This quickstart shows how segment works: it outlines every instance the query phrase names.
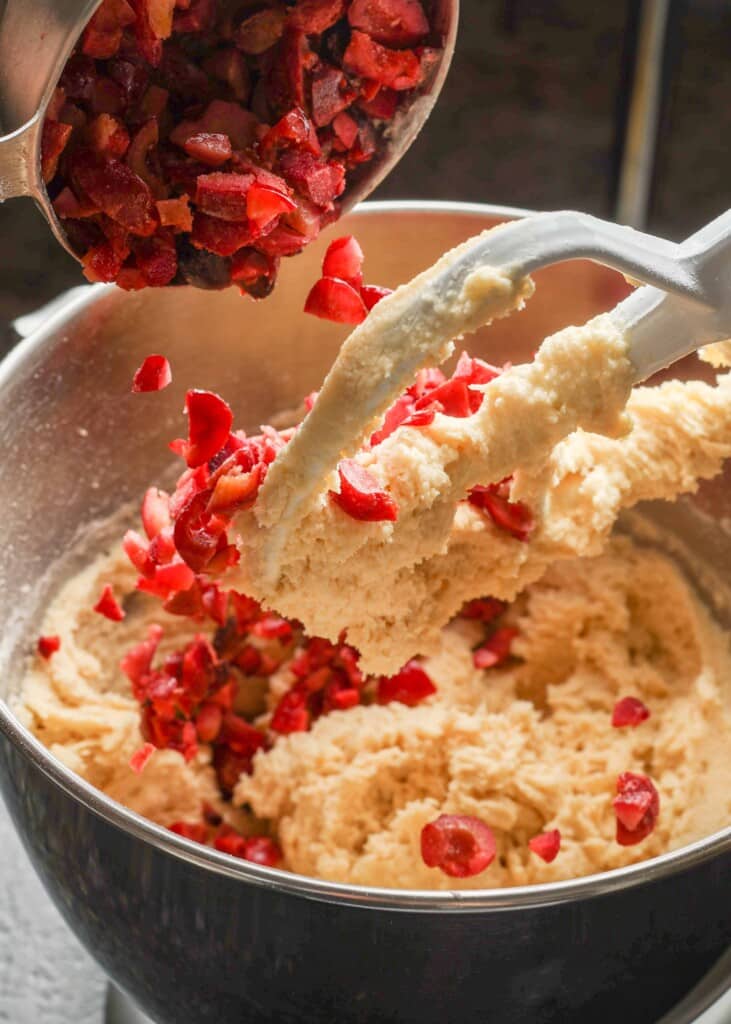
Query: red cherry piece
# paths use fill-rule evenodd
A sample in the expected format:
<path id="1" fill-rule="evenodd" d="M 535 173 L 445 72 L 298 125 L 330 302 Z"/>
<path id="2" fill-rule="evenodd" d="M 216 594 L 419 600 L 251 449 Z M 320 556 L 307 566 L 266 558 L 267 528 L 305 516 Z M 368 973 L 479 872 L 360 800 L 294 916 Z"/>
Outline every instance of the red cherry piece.
<path id="1" fill-rule="evenodd" d="M 47 660 L 56 652 L 60 649 L 61 643 L 60 637 L 56 635 L 40 636 L 37 643 L 37 649 L 40 656 Z"/>
<path id="2" fill-rule="evenodd" d="M 559 829 L 555 829 L 550 831 L 539 834 L 530 839 L 528 843 L 529 849 L 547 863 L 551 863 L 557 856 L 559 852 L 561 843 L 561 835 Z"/>
<path id="3" fill-rule="evenodd" d="M 247 840 L 232 829 L 227 829 L 219 834 L 214 841 L 214 846 L 217 850 L 242 859 L 246 859 L 246 844 Z"/>
<path id="4" fill-rule="evenodd" d="M 196 212 L 193 219 L 193 228 L 190 238 L 191 244 L 196 248 L 206 250 L 222 257 L 228 257 L 233 255 L 242 248 L 250 244 L 257 239 L 259 232 L 255 225 L 246 220 L 240 222 L 221 219 L 204 213 Z M 245 198 L 240 200 L 245 204 Z"/>
<path id="5" fill-rule="evenodd" d="M 273 867 L 277 865 L 282 859 L 282 851 L 274 841 L 267 837 L 261 836 L 247 838 L 246 842 L 244 855 L 245 859 L 264 866 Z"/>
<path id="6" fill-rule="evenodd" d="M 268 224 L 277 217 L 283 214 L 291 212 L 297 209 L 296 203 L 285 194 L 258 182 L 255 182 L 248 188 L 246 206 L 248 218 L 258 224 L 263 225 Z"/>
<path id="7" fill-rule="evenodd" d="M 153 539 L 171 524 L 169 496 L 166 492 L 152 486 L 146 492 L 143 499 L 141 511 L 141 516 L 144 528 L 148 538 Z"/>
<path id="8" fill-rule="evenodd" d="M 420 0 L 353 0 L 348 11 L 348 19 L 352 27 L 366 33 L 378 42 L 387 46 L 400 47 L 414 46 L 423 41 L 430 28 Z"/>
<path id="9" fill-rule="evenodd" d="M 155 566 L 152 575 L 148 577 L 141 577 L 136 584 L 138 590 L 166 599 L 176 592 L 188 590 L 192 586 L 195 576 L 190 566 L 183 561 L 176 561 L 169 564 Z"/>
<path id="10" fill-rule="evenodd" d="M 160 391 L 172 382 L 172 374 L 170 364 L 166 357 L 158 354 L 153 354 L 146 357 L 141 365 L 134 374 L 132 386 L 132 392 L 137 393 Z"/>
<path id="11" fill-rule="evenodd" d="M 340 484 L 340 492 L 330 491 L 328 497 L 348 515 L 356 520 L 368 522 L 395 521 L 398 517 L 398 506 L 389 493 L 382 488 L 374 475 L 353 459 L 341 460 L 338 468 Z"/>
<path id="12" fill-rule="evenodd" d="M 337 239 L 330 244 L 326 252 L 322 266 L 323 277 L 335 278 L 345 281 L 355 289 L 360 289 L 363 281 L 362 269 L 364 258 L 363 252 L 357 240 L 352 236 L 346 236 Z"/>
<path id="13" fill-rule="evenodd" d="M 466 382 L 461 379 L 453 379 L 445 382 L 432 390 L 426 395 L 418 400 L 415 407 L 417 410 L 426 409 L 433 406 L 439 411 L 446 415 L 459 418 L 465 418 L 472 414 L 471 393 Z"/>
<path id="14" fill-rule="evenodd" d="M 156 227 L 152 194 L 147 183 L 125 164 L 113 158 L 105 157 L 90 150 L 78 150 L 71 153 L 71 181 L 77 183 L 82 192 L 112 219 L 125 226 L 129 231 L 142 235 L 152 234 Z"/>
<path id="15" fill-rule="evenodd" d="M 109 283 L 114 281 L 121 272 L 123 259 L 115 253 L 112 247 L 107 242 L 103 242 L 98 245 L 91 247 L 81 259 L 84 275 L 90 283 L 104 282 Z"/>
<path id="16" fill-rule="evenodd" d="M 394 290 L 384 287 L 369 285 L 365 285 L 360 288 L 360 295 L 368 311 L 369 311 L 383 299 L 394 292 Z"/>
<path id="17" fill-rule="evenodd" d="M 98 59 L 107 59 L 113 57 L 119 49 L 121 42 L 124 28 L 135 22 L 135 12 L 125 0 L 104 0 L 86 26 L 81 41 L 81 51 L 88 56 Z"/>
<path id="18" fill-rule="evenodd" d="M 478 358 L 469 356 L 467 352 L 462 352 L 451 379 L 463 379 L 469 384 L 488 384 L 499 376 L 502 370 Z"/>
<path id="19" fill-rule="evenodd" d="M 490 828 L 477 817 L 442 814 L 434 821 L 423 827 L 421 835 L 421 852 L 424 863 L 429 867 L 437 867 L 450 877 L 464 878 L 478 875 L 490 865 L 496 856 L 496 845 L 494 836 Z"/>
<path id="20" fill-rule="evenodd" d="M 197 823 L 190 823 L 179 821 L 168 826 L 169 830 L 183 837 L 195 842 L 206 845 L 208 837 L 208 830 L 205 825 Z"/>
<path id="21" fill-rule="evenodd" d="M 177 273 L 178 267 L 177 252 L 171 231 L 164 234 L 161 230 L 156 236 L 137 241 L 134 246 L 136 263 L 147 285 L 151 287 L 164 287 L 171 283 Z"/>
<path id="22" fill-rule="evenodd" d="M 305 696 L 297 691 L 289 691 L 279 701 L 272 716 L 270 726 L 273 731 L 282 734 L 307 731 L 310 725 L 310 714 L 307 708 Z"/>
<path id="23" fill-rule="evenodd" d="M 477 669 L 488 669 L 501 665 L 510 657 L 512 641 L 520 634 L 517 629 L 506 627 L 501 627 L 479 648 L 473 652 L 473 663 Z"/>
<path id="24" fill-rule="evenodd" d="M 510 534 L 518 540 L 526 542 L 536 526 L 532 512 L 523 502 L 512 502 L 497 490 L 501 485 L 495 485 L 483 486 L 479 485 L 472 488 L 468 497 L 469 503 L 487 513 L 498 528 Z"/>
<path id="25" fill-rule="evenodd" d="M 195 724 L 198 737 L 202 743 L 211 743 L 215 741 L 219 735 L 223 722 L 223 711 L 221 707 L 215 703 L 211 702 L 207 702 L 202 704 L 195 718 Z"/>
<path id="26" fill-rule="evenodd" d="M 245 221 L 247 217 L 247 193 L 254 180 L 253 175 L 216 172 L 206 175 L 198 176 L 195 201 L 199 209 L 210 216 L 229 221 Z"/>
<path id="27" fill-rule="evenodd" d="M 345 151 L 350 150 L 355 144 L 358 138 L 360 129 L 358 122 L 345 111 L 342 111 L 333 118 L 332 127 L 334 132 Z"/>
<path id="28" fill-rule="evenodd" d="M 311 105 L 313 121 L 316 127 L 321 128 L 330 124 L 338 114 L 343 112 L 353 101 L 357 96 L 357 91 L 351 87 L 346 76 L 338 68 L 323 64 L 317 70 L 313 76 L 311 87 Z"/>
<path id="29" fill-rule="evenodd" d="M 186 153 L 193 158 L 203 163 L 216 167 L 220 166 L 227 162 L 232 156 L 232 148 L 231 141 L 227 135 L 220 133 L 197 132 L 190 136 L 185 142 L 183 147 Z"/>
<path id="30" fill-rule="evenodd" d="M 637 698 L 629 696 L 621 699 L 616 704 L 613 710 L 611 723 L 614 728 L 636 727 L 646 720 L 650 717 L 650 711 L 642 701 Z"/>
<path id="31" fill-rule="evenodd" d="M 111 585 L 106 584 L 103 589 L 100 598 L 92 610 L 115 622 L 122 621 L 125 617 L 125 613 L 115 598 Z"/>
<path id="32" fill-rule="evenodd" d="M 211 517 L 207 510 L 211 492 L 207 490 L 194 494 L 177 514 L 174 529 L 174 537 L 176 548 L 184 562 L 195 572 L 200 572 L 208 566 L 217 551 L 221 532 L 211 521 Z"/>
<path id="33" fill-rule="evenodd" d="M 120 662 L 120 668 L 135 686 L 141 682 L 152 670 L 152 663 L 164 631 L 159 625 L 154 624 L 149 627 L 147 640 L 142 641 L 130 649 Z"/>
<path id="34" fill-rule="evenodd" d="M 362 322 L 367 317 L 367 309 L 360 295 L 350 284 L 336 278 L 324 277 L 316 282 L 309 294 L 304 308 L 305 312 L 320 318 L 340 323 L 357 324 Z"/>
<path id="35" fill-rule="evenodd" d="M 354 75 L 371 79 L 386 87 L 399 91 L 411 89 L 419 85 L 424 75 L 418 58 L 411 50 L 394 50 L 381 45 L 364 32 L 354 30 L 343 58 L 343 68 Z"/>
<path id="36" fill-rule="evenodd" d="M 280 166 L 285 177 L 291 184 L 294 190 L 319 207 L 329 209 L 333 201 L 345 190 L 345 172 L 341 163 L 332 161 L 328 162 L 307 152 L 296 150 L 287 150 L 280 155 Z"/>
<path id="37" fill-rule="evenodd" d="M 391 121 L 395 115 L 399 104 L 399 93 L 394 90 L 379 86 L 378 83 L 373 83 L 376 88 L 375 95 L 369 98 L 364 96 L 358 103 L 359 109 L 372 118 L 376 120 Z"/>
<path id="38" fill-rule="evenodd" d="M 141 774 L 147 764 L 157 748 L 151 742 L 147 742 L 133 754 L 129 761 L 129 765 L 133 772 L 137 774 Z"/>
<path id="39" fill-rule="evenodd" d="M 416 660 L 410 660 L 394 677 L 380 677 L 377 688 L 377 699 L 379 704 L 384 704 L 394 701 L 410 706 L 415 706 L 428 697 L 437 692 L 437 688 L 421 665 Z"/>
<path id="40" fill-rule="evenodd" d="M 189 420 L 189 435 L 185 453 L 186 461 L 189 467 L 194 468 L 208 462 L 226 443 L 233 420 L 233 414 L 227 403 L 219 396 L 212 392 L 194 389 L 188 392 L 186 398 L 186 408 Z"/>
<path id="41" fill-rule="evenodd" d="M 475 619 L 488 623 L 492 621 L 504 613 L 507 607 L 506 603 L 497 599 L 491 598 L 485 598 L 483 599 L 476 599 L 466 603 L 460 612 L 462 618 Z"/>
<path id="42" fill-rule="evenodd" d="M 613 801 L 613 805 L 617 821 L 616 828 L 616 841 L 623 846 L 635 845 L 644 840 L 654 830 L 660 810 L 660 801 L 657 789 L 651 779 L 644 775 L 625 772 L 617 778 L 617 795 Z"/>
<path id="43" fill-rule="evenodd" d="M 125 533 L 123 540 L 123 548 L 132 565 L 144 576 L 152 576 L 154 573 L 154 564 L 150 558 L 149 545 L 141 535 L 135 531 L 130 530 Z"/>
<path id="44" fill-rule="evenodd" d="M 302 109 L 296 107 L 287 113 L 269 130 L 260 143 L 260 150 L 269 156 L 279 147 L 291 145 L 307 151 L 316 156 L 321 155 L 321 147 L 314 126 Z"/>

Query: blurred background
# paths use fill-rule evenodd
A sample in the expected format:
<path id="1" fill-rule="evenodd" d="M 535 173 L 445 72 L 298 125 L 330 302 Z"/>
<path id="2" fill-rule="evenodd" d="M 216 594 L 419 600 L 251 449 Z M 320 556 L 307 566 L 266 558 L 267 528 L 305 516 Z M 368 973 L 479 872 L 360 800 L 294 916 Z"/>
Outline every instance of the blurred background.
<path id="1" fill-rule="evenodd" d="M 462 0 L 460 35 L 449 79 L 435 111 L 420 138 L 375 196 L 379 198 L 436 198 L 481 201 L 543 209 L 573 207 L 604 216 L 616 216 L 623 168 L 627 168 L 626 130 L 637 107 L 637 75 L 656 75 L 660 89 L 656 144 L 648 147 L 655 160 L 641 214 L 649 229 L 679 240 L 731 204 L 731 58 L 731 2 L 724 0 L 618 0 L 612 3 L 593 3 L 586 0 Z M 0 324 L 34 308 L 71 285 L 83 283 L 77 265 L 58 247 L 33 203 L 17 201 L 0 206 Z"/>

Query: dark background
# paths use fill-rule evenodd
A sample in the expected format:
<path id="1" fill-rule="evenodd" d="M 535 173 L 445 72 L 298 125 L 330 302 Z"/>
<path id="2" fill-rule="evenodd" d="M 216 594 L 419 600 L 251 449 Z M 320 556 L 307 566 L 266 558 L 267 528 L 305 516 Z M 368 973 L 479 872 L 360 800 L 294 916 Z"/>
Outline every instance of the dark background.
<path id="1" fill-rule="evenodd" d="M 607 3 L 579 0 L 462 0 L 460 35 L 448 83 L 426 129 L 391 177 L 377 192 L 379 198 L 437 198 L 482 201 L 542 209 L 572 207 L 611 217 L 622 134 L 622 111 L 640 0 L 617 0 Z M 731 3 L 726 0 L 673 0 L 668 49 L 669 72 L 648 228 L 673 238 L 682 238 L 731 204 Z M 31 201 L 16 201 L 0 206 L 0 323 L 31 310 L 67 287 L 84 282 L 75 263 L 58 247 Z"/>

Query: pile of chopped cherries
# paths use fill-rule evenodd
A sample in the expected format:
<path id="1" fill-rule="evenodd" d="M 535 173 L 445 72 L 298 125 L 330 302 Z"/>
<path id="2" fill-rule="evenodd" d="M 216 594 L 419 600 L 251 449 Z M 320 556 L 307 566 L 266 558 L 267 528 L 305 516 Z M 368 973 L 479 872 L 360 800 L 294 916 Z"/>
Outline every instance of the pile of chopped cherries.
<path id="1" fill-rule="evenodd" d="M 226 569 L 236 564 L 240 554 L 227 535 L 234 515 L 253 506 L 270 465 L 298 428 L 279 431 L 267 425 L 254 437 L 233 429 L 233 414 L 226 401 L 211 391 L 192 390 L 187 393 L 188 436 L 169 445 L 187 463 L 172 495 L 151 486 L 140 506 L 143 532 L 127 530 L 122 546 L 139 575 L 136 588 L 159 599 L 165 612 L 199 623 L 203 631 L 161 661 L 156 655 L 164 631 L 158 624 L 120 662 L 140 706 L 143 746 L 131 757 L 131 768 L 140 773 L 157 749 L 172 749 L 191 762 L 202 744 L 209 747 L 222 799 L 229 800 L 241 775 L 252 773 L 255 754 L 271 748 L 279 737 L 309 730 L 321 716 L 363 705 L 397 702 L 414 707 L 438 691 L 419 659 L 412 659 L 392 677 L 366 677 L 359 667 L 359 654 L 342 635 L 337 643 L 306 635 L 301 624 L 263 609 L 257 601 L 222 585 Z M 450 379 L 438 369 L 420 370 L 415 381 L 390 407 L 366 447 L 377 447 L 400 426 L 423 428 L 438 414 L 464 418 L 479 410 L 484 396 L 479 389 L 503 371 L 463 352 Z M 471 877 L 484 871 L 496 857 L 496 841 L 488 825 L 473 816 L 443 814 L 421 830 L 421 851 L 424 862 L 452 877 Z M 359 522 L 396 521 L 399 505 L 370 472 L 351 458 L 338 466 L 338 490 L 329 491 L 329 500 L 345 515 Z M 199 822 L 172 822 L 171 831 L 235 856 L 274 867 L 283 855 L 270 836 L 241 836 L 211 808 L 204 805 Z M 618 777 L 614 803 L 617 843 L 628 846 L 641 842 L 653 831 L 659 814 L 659 794 L 648 776 L 625 772 Z M 503 623 L 507 604 L 489 597 L 467 602 L 459 615 L 481 626 L 483 636 L 472 651 L 475 668 L 488 671 L 509 662 L 518 630 Z M 488 518 L 495 528 L 519 542 L 527 542 L 536 525 L 528 506 L 510 499 L 510 478 L 496 485 L 473 487 L 466 500 Z M 134 373 L 132 392 L 158 392 L 173 380 L 167 358 L 153 353 Z M 346 259 L 351 291 L 362 287 L 362 254 L 348 238 L 334 241 L 326 255 L 323 279 L 348 283 L 345 277 L 328 276 L 328 258 Z M 649 709 L 635 696 L 618 700 L 610 720 L 614 728 L 638 727 L 651 716 Z M 562 839 L 558 828 L 533 836 L 527 846 L 548 864 L 558 856 Z M 94 610 L 115 623 L 126 617 L 109 584 L 105 585 Z M 273 675 L 286 671 L 292 682 L 271 708 L 267 700 Z M 59 636 L 42 636 L 37 653 L 48 660 L 61 648 Z M 317 400 L 316 392 L 304 401 L 309 410 Z"/>
<path id="2" fill-rule="evenodd" d="M 113 281 L 128 290 L 185 283 L 204 288 L 223 288 L 233 283 L 257 299 L 268 295 L 274 285 L 280 258 L 301 252 L 338 213 L 337 201 L 360 168 L 372 160 L 389 125 L 411 93 L 427 84 L 439 58 L 440 43 L 419 0 L 116 0 L 104 0 L 85 29 L 47 109 L 42 140 L 42 174 L 54 207 L 90 281 Z"/>

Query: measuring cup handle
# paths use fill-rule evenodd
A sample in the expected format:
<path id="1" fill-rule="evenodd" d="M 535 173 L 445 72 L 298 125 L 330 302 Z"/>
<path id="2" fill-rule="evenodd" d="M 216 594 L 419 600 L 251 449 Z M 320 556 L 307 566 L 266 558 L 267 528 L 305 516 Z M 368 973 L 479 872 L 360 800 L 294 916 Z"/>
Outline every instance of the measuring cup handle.
<path id="1" fill-rule="evenodd" d="M 0 203 L 11 198 L 34 195 L 36 191 L 33 180 L 37 177 L 38 149 L 38 137 L 40 129 L 40 119 L 35 117 L 13 133 L 0 137 Z"/>

